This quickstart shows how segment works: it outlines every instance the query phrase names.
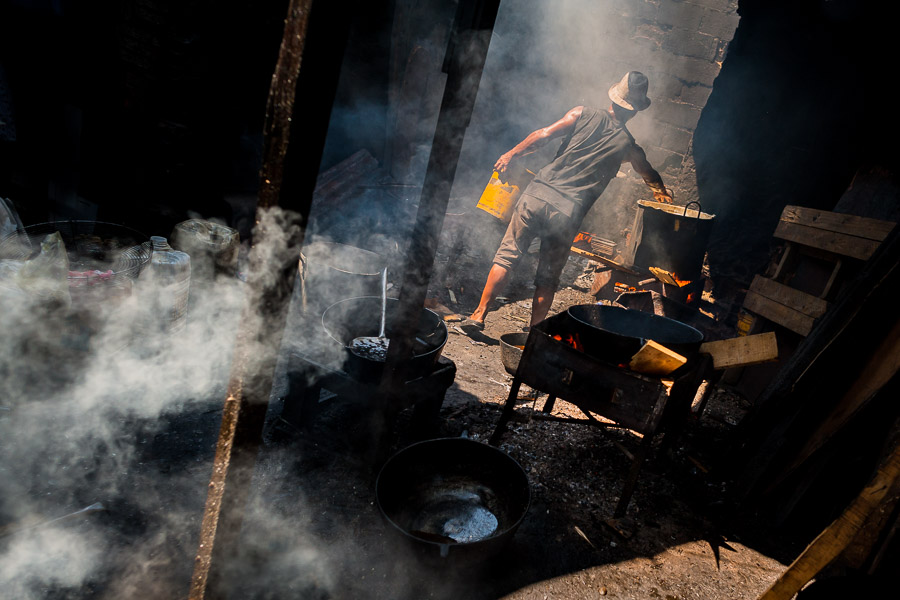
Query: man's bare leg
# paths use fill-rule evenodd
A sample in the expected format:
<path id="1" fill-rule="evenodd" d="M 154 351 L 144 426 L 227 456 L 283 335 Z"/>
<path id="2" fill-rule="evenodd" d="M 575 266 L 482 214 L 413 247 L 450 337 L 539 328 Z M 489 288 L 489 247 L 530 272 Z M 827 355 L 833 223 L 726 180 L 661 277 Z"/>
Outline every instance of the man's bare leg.
<path id="1" fill-rule="evenodd" d="M 548 313 L 555 295 L 555 287 L 537 286 L 534 295 L 532 305 L 532 313 L 530 326 L 532 327 L 544 320 Z"/>
<path id="2" fill-rule="evenodd" d="M 493 264 L 489 274 L 481 296 L 479 304 L 469 318 L 474 321 L 483 323 L 487 313 L 489 304 L 502 292 L 507 282 L 509 273 L 508 269 L 498 264 Z"/>

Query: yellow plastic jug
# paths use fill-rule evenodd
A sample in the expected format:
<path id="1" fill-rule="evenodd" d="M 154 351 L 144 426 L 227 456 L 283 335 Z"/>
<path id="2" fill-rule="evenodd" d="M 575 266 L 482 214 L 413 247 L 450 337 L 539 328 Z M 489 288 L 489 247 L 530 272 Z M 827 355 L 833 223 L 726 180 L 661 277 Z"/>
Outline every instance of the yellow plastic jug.
<path id="1" fill-rule="evenodd" d="M 514 184 L 512 176 L 505 182 L 500 179 L 500 174 L 495 170 L 479 200 L 477 208 L 481 209 L 504 222 L 509 222 L 517 201 L 522 191 L 535 173 L 525 169 L 525 177 L 516 177 Z"/>

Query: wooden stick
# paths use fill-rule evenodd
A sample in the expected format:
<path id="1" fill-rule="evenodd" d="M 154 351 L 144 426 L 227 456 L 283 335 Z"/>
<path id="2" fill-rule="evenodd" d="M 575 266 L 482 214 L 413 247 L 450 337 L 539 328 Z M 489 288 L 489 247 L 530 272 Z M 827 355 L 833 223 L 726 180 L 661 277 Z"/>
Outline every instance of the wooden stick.
<path id="1" fill-rule="evenodd" d="M 827 527 L 804 551 L 758 600 L 789 600 L 823 568 L 844 551 L 861 529 L 867 519 L 881 504 L 900 475 L 900 444 L 898 444 L 880 467 L 871 481 L 837 520 Z"/>
<path id="2" fill-rule="evenodd" d="M 250 494 L 252 475 L 262 437 L 263 427 L 293 286 L 297 255 L 302 244 L 327 128 L 327 115 L 321 114 L 333 101 L 341 55 L 321 46 L 334 43 L 343 48 L 342 33 L 350 30 L 334 26 L 342 21 L 336 9 L 327 12 L 328 3 L 316 2 L 322 31 L 328 30 L 328 35 L 316 38 L 319 45 L 306 43 L 313 0 L 290 0 L 281 47 L 269 93 L 264 128 L 264 145 L 257 208 L 257 224 L 251 246 L 249 274 L 213 466 L 189 591 L 189 600 L 203 600 L 227 596 L 227 579 L 238 549 L 245 505 Z M 284 237 L 284 231 L 290 232 L 279 252 L 264 251 L 262 242 Z M 317 79 L 316 93 L 299 97 L 296 92 L 302 81 Z M 268 210 L 280 206 L 291 209 L 280 224 L 267 218 Z M 306 61 L 301 70 L 301 58 L 309 59 L 312 53 L 316 59 Z M 331 76 L 315 75 L 316 67 Z M 290 137 L 303 143 L 288 144 Z M 331 29 L 325 18 L 332 17 Z"/>

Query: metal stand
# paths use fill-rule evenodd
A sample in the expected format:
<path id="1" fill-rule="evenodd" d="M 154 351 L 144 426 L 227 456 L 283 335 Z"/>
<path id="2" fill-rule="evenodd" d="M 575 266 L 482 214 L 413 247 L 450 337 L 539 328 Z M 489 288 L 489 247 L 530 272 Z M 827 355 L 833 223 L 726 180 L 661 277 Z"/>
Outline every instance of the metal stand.
<path id="1" fill-rule="evenodd" d="M 612 420 L 619 426 L 633 430 L 643 435 L 640 446 L 635 453 L 614 514 L 616 518 L 624 516 L 643 464 L 651 448 L 654 437 L 665 423 L 669 432 L 676 436 L 699 386 L 707 364 L 706 359 L 697 359 L 697 363 L 681 376 L 671 381 L 639 374 L 599 360 L 553 337 L 558 332 L 565 332 L 568 316 L 564 313 L 550 318 L 533 328 L 528 338 L 507 400 L 496 428 L 489 441 L 493 446 L 498 444 L 513 414 L 520 387 L 523 383 L 550 395 L 541 412 L 550 412 L 556 399 L 560 398 L 575 405 L 587 414 L 596 413 Z M 606 425 L 592 417 L 582 423 L 601 427 Z"/>
<path id="2" fill-rule="evenodd" d="M 308 356 L 294 352 L 289 355 L 287 390 L 281 416 L 283 421 L 300 430 L 309 430 L 316 416 L 322 409 L 320 397 L 322 389 L 335 393 L 339 398 L 364 406 L 370 405 L 378 390 L 379 381 L 359 381 L 333 365 L 326 365 Z M 454 381 L 456 370 L 455 362 L 440 356 L 433 368 L 428 372 L 406 382 L 394 399 L 398 410 L 413 407 L 413 431 L 420 435 L 426 435 L 437 424 L 446 391 Z"/>

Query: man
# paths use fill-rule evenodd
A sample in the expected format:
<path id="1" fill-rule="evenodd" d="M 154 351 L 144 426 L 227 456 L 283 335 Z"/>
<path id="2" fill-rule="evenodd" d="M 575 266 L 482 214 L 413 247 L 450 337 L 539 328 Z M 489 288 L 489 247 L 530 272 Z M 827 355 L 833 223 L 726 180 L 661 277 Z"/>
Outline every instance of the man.
<path id="1" fill-rule="evenodd" d="M 489 305 L 502 291 L 512 269 L 537 236 L 541 239 L 530 325 L 534 326 L 547 316 L 572 243 L 584 217 L 617 173 L 622 162 L 629 162 L 652 190 L 656 201 L 672 202 L 659 174 L 648 162 L 644 152 L 625 127 L 627 121 L 650 105 L 647 76 L 632 70 L 608 90 L 612 103 L 605 112 L 584 106 L 577 106 L 552 125 L 536 130 L 496 161 L 495 170 L 502 174 L 511 162 L 533 152 L 551 140 L 565 135 L 556 157 L 537 173 L 521 195 L 504 237 L 497 251 L 477 308 L 464 322 L 463 329 L 469 332 L 482 330 Z"/>

